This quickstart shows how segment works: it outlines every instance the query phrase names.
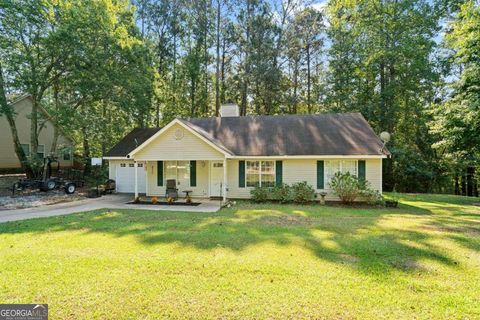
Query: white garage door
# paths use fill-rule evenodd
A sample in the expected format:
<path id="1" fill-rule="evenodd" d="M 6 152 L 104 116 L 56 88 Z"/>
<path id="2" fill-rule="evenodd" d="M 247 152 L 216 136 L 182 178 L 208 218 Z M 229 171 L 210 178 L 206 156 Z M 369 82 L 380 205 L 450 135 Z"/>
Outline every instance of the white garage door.
<path id="1" fill-rule="evenodd" d="M 116 178 L 117 192 L 126 193 L 135 193 L 135 170 L 133 162 L 123 162 L 118 164 L 117 163 L 116 174 Z M 138 193 L 146 193 L 146 174 L 142 163 L 139 163 L 137 168 L 138 180 Z"/>

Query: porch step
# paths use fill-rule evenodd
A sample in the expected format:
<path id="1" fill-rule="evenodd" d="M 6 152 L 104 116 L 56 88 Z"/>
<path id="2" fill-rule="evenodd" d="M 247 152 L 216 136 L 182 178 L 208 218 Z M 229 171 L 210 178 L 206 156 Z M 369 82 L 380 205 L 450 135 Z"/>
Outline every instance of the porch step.
<path id="1" fill-rule="evenodd" d="M 210 200 L 220 200 L 218 201 L 223 200 L 223 197 L 217 196 L 216 196 L 212 196 L 211 195 Z"/>

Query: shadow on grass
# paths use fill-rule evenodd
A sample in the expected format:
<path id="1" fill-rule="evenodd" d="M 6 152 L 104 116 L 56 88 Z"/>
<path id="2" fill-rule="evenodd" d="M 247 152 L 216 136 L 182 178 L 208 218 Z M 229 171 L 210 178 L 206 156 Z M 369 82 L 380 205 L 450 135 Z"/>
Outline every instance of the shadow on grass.
<path id="1" fill-rule="evenodd" d="M 339 207 L 263 205 L 251 205 L 243 204 L 237 208 L 225 209 L 217 213 L 198 213 L 145 211 L 137 210 L 102 210 L 65 216 L 0 224 L 0 233 L 44 233 L 70 231 L 79 231 L 88 234 L 103 233 L 118 237 L 133 236 L 141 243 L 147 246 L 162 244 L 173 244 L 192 247 L 202 250 L 211 250 L 221 247 L 236 251 L 240 251 L 257 244 L 270 242 L 280 246 L 293 245 L 307 249 L 320 259 L 347 266 L 365 273 L 387 274 L 392 271 L 419 272 L 426 270 L 420 261 L 427 260 L 454 267 L 457 263 L 447 255 L 448 251 L 433 244 L 435 237 L 446 235 L 450 239 L 472 250 L 480 251 L 480 242 L 468 238 L 469 232 L 473 232 L 478 236 L 479 228 L 471 223 L 480 223 L 480 215 L 467 219 L 456 217 L 463 214 L 461 210 L 451 212 L 449 216 L 433 214 L 437 208 L 429 202 L 426 210 L 420 205 L 403 204 L 397 209 L 351 209 Z M 423 219 L 427 221 L 416 227 L 397 227 L 394 222 L 388 222 L 391 217 L 410 220 Z"/>

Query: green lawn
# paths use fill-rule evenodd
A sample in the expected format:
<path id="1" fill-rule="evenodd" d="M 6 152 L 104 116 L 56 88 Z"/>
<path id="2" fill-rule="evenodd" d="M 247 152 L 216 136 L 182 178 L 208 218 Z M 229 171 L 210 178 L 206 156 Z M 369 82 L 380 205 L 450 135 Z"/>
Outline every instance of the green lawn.
<path id="1" fill-rule="evenodd" d="M 124 319 L 193 318 L 340 318 L 421 318 L 425 319 L 444 318 L 474 319 L 480 317 L 480 207 L 473 204 L 480 200 L 449 196 L 423 195 L 402 195 L 399 209 L 377 209 L 307 206 L 260 205 L 244 204 L 212 214 L 123 210 L 90 212 L 66 216 L 0 224 L 0 303 L 49 303 L 51 319 L 120 318 Z"/>

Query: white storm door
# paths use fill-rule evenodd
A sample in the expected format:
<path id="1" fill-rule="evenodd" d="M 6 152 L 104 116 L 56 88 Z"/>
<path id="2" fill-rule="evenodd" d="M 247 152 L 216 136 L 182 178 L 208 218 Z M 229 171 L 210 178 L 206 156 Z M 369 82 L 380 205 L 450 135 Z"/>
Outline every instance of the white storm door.
<path id="1" fill-rule="evenodd" d="M 224 170 L 223 165 L 224 165 L 222 161 L 211 161 L 210 164 L 210 196 L 217 197 L 223 196 L 222 193 L 222 188 L 224 181 Z"/>

